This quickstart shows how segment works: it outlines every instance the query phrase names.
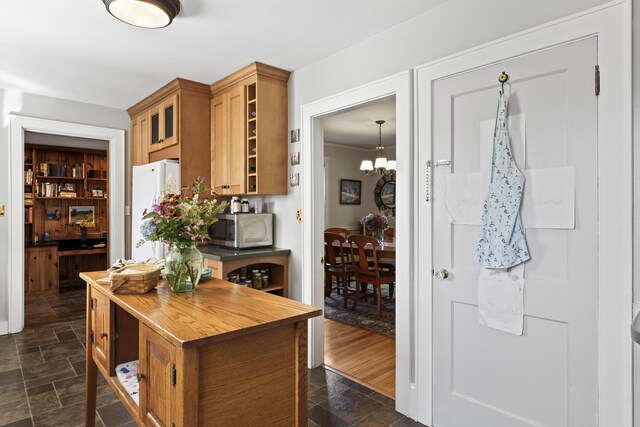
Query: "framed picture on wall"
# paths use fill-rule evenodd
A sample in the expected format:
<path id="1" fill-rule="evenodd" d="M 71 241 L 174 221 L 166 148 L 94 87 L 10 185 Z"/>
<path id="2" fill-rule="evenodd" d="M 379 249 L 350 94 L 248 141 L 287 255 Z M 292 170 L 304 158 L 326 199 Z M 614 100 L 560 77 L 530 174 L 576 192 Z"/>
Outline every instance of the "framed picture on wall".
<path id="1" fill-rule="evenodd" d="M 85 221 L 90 222 L 94 221 L 94 206 L 69 206 L 69 224 L 73 225 L 80 224 Z"/>
<path id="2" fill-rule="evenodd" d="M 342 179 L 340 181 L 340 204 L 349 205 L 361 205 L 361 191 L 362 181 L 358 180 Z"/>

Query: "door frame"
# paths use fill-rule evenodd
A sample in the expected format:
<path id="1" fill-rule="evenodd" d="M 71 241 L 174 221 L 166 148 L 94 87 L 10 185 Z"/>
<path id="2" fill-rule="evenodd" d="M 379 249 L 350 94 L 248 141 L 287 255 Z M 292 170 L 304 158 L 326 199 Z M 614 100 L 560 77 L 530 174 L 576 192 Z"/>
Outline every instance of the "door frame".
<path id="1" fill-rule="evenodd" d="M 599 401 L 599 426 L 632 426 L 632 342 L 628 329 L 632 319 L 632 154 L 631 1 L 619 0 L 516 34 L 416 68 L 415 72 L 416 112 L 421 117 L 432 117 L 432 89 L 434 81 L 516 57 L 594 36 L 598 38 L 598 61 L 601 71 L 601 92 L 598 98 L 598 126 L 599 226 L 598 249 L 599 329 L 598 333 Z M 417 288 L 419 305 L 421 309 L 418 328 L 418 354 L 422 356 L 416 379 L 419 384 L 433 384 L 433 317 L 432 306 L 433 279 L 431 263 L 421 263 L 416 281 L 422 285 Z M 427 160 L 431 160 L 432 144 L 432 124 L 430 119 L 416 120 L 418 176 L 425 177 Z M 418 420 L 431 426 L 433 418 L 433 389 L 419 388 L 418 400 L 427 404 L 419 406 Z M 432 224 L 432 205 L 424 199 L 426 188 L 425 179 L 419 178 L 415 196 L 419 216 L 427 224 Z M 418 241 L 429 242 L 418 247 L 417 260 L 432 260 L 432 226 L 418 228 Z"/>
<path id="2" fill-rule="evenodd" d="M 109 154 L 109 228 L 108 251 L 110 264 L 114 262 L 125 250 L 125 200 L 124 196 L 125 180 L 125 130 L 10 114 L 10 132 L 9 153 L 10 201 L 8 213 L 9 226 L 8 293 L 8 323 L 6 332 L 13 333 L 20 332 L 24 327 L 24 231 L 23 206 L 23 157 L 26 131 L 76 137 L 104 140 L 108 142 Z"/>
<path id="3" fill-rule="evenodd" d="M 396 248 L 397 281 L 405 285 L 396 287 L 396 410 L 415 419 L 417 412 L 415 393 L 415 333 L 416 315 L 414 292 L 414 265 L 412 261 L 415 250 L 415 244 L 410 225 L 414 216 L 413 189 L 413 173 L 415 166 L 413 135 L 413 80 L 411 71 L 407 71 L 301 106 L 302 127 L 302 195 L 304 216 L 302 239 L 302 302 L 318 307 L 324 307 L 324 267 L 321 260 L 323 256 L 324 208 L 324 151 L 323 116 L 378 99 L 396 95 L 396 156 L 399 167 L 396 173 L 397 189 L 397 205 L 405 208 L 398 209 L 396 239 L 404 243 Z M 324 330 L 323 317 L 318 317 L 310 320 L 308 362 L 310 367 L 320 366 L 324 360 Z"/>

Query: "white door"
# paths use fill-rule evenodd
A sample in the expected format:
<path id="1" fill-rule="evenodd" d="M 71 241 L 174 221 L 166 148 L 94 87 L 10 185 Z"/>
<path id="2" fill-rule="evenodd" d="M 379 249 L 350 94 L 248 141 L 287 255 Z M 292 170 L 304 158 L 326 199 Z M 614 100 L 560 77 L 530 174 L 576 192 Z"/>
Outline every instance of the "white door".
<path id="1" fill-rule="evenodd" d="M 594 68 L 597 63 L 597 41 L 595 37 L 520 57 L 437 81 L 433 87 L 433 160 L 450 159 L 452 165 L 436 167 L 433 172 L 433 269 L 447 269 L 450 277 L 433 282 L 434 319 L 434 426 L 439 427 L 598 426 L 597 303 L 598 252 L 597 101 L 594 91 Z M 503 70 L 511 77 L 505 91 L 509 96 L 509 115 L 525 115 L 527 144 L 511 144 L 520 171 L 568 166 L 575 167 L 575 229 L 526 228 L 526 237 L 532 259 L 525 264 L 524 335 L 517 336 L 479 325 L 477 307 L 479 266 L 474 256 L 479 230 L 478 225 L 450 224 L 445 203 L 445 175 L 482 172 L 479 122 L 495 118 L 498 96 L 497 78 Z"/>

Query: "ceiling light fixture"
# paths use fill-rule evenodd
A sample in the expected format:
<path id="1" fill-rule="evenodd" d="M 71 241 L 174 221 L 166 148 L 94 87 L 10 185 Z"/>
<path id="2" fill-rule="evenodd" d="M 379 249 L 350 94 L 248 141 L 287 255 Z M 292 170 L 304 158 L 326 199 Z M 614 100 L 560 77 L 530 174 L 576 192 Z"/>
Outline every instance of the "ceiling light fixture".
<path id="1" fill-rule="evenodd" d="M 372 176 L 378 173 L 387 176 L 391 176 L 396 170 L 396 160 L 389 160 L 384 156 L 381 138 L 381 126 L 386 122 L 383 120 L 377 120 L 376 122 L 379 126 L 379 142 L 377 147 L 375 147 L 376 151 L 376 156 L 375 163 L 370 160 L 363 160 L 359 169 L 362 171 L 368 176 Z"/>
<path id="2" fill-rule="evenodd" d="M 102 0 L 109 13 L 117 19 L 131 25 L 144 28 L 160 28 L 168 26 L 178 14 L 180 11 L 180 5 L 179 0 Z"/>

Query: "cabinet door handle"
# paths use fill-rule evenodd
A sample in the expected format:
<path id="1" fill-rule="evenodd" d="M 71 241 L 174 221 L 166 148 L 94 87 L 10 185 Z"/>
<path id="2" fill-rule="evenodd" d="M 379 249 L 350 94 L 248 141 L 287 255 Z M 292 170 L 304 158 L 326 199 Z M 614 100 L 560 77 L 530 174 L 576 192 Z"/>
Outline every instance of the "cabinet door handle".
<path id="1" fill-rule="evenodd" d="M 139 382 L 146 378 L 146 374 L 144 373 L 138 372 L 136 375 Z"/>
<path id="2" fill-rule="evenodd" d="M 164 142 L 164 139 L 160 139 L 159 138 L 158 143 L 160 143 Z"/>
<path id="3" fill-rule="evenodd" d="M 108 333 L 103 332 L 100 334 L 101 338 L 106 338 L 108 337 Z"/>

